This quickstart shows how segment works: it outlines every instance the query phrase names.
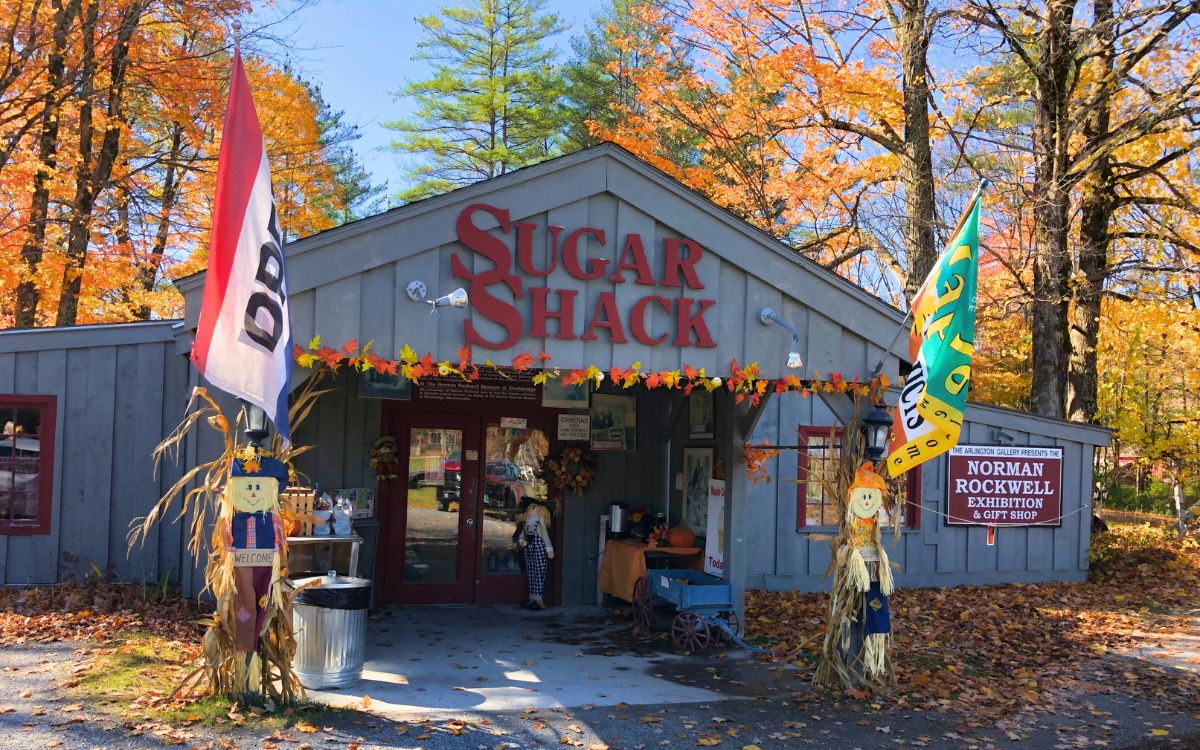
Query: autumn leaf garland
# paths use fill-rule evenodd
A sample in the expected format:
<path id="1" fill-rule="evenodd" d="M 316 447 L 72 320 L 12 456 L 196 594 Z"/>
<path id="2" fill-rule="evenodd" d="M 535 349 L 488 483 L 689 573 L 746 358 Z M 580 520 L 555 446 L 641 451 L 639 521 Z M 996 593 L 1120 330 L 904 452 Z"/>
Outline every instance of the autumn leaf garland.
<path id="1" fill-rule="evenodd" d="M 458 352 L 458 361 L 435 361 L 431 352 L 420 356 L 407 343 L 401 348 L 399 359 L 382 358 L 372 351 L 372 340 L 361 346 L 356 338 L 337 349 L 324 345 L 318 334 L 308 342 L 307 347 L 294 346 L 294 357 L 297 364 L 307 369 L 323 366 L 335 371 L 344 366 L 363 372 L 371 371 L 400 376 L 414 382 L 430 377 L 459 377 L 468 381 L 478 380 L 484 367 L 503 377 L 511 377 L 507 371 L 525 372 L 541 366 L 532 379 L 536 385 L 558 378 L 564 386 L 593 382 L 598 387 L 606 378 L 625 389 L 640 385 L 650 389 L 664 388 L 681 390 L 686 395 L 697 389 L 712 392 L 722 387 L 734 394 L 736 403 L 748 402 L 756 406 L 767 393 L 797 393 L 804 397 L 817 393 L 841 393 L 875 398 L 888 388 L 890 380 L 883 374 L 864 384 L 858 377 L 848 381 L 838 373 L 831 374 L 828 380 L 821 380 L 819 372 L 810 380 L 802 380 L 795 375 L 773 380 L 759 377 L 760 367 L 755 361 L 741 366 L 735 358 L 730 364 L 730 374 L 724 377 L 708 375 L 704 368 L 694 368 L 686 364 L 682 368 L 655 372 L 643 370 L 641 362 L 635 362 L 627 368 L 613 366 L 606 372 L 594 364 L 583 368 L 562 368 L 549 366 L 551 358 L 546 352 L 517 354 L 506 367 L 489 359 L 476 364 L 469 347 L 464 346 Z"/>

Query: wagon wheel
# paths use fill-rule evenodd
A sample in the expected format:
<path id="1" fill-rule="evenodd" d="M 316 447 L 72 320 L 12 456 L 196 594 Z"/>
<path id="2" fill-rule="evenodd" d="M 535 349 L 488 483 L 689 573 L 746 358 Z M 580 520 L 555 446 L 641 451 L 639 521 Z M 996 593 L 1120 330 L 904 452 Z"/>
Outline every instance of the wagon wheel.
<path id="1" fill-rule="evenodd" d="M 671 631 L 674 645 L 677 651 L 683 654 L 690 654 L 705 650 L 710 642 L 710 629 L 705 620 L 694 612 L 684 611 L 677 614 L 673 622 Z"/>
<path id="2" fill-rule="evenodd" d="M 736 611 L 729 610 L 717 614 L 728 626 L 735 636 L 741 636 L 742 634 L 740 619 Z M 733 643 L 732 639 L 722 631 L 718 631 L 719 637 L 727 643 Z"/>
<path id="3" fill-rule="evenodd" d="M 635 628 L 644 631 L 649 631 L 651 622 L 652 610 L 651 598 L 646 577 L 641 577 L 634 583 L 632 607 Z"/>

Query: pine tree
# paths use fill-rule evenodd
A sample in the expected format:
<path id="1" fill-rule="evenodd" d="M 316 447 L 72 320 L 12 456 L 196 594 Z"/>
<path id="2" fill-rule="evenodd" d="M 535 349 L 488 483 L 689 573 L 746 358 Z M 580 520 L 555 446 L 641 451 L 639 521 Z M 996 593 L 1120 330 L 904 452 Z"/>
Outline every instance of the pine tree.
<path id="1" fill-rule="evenodd" d="M 565 112 L 559 100 L 564 85 L 553 63 L 555 52 L 544 42 L 564 28 L 555 14 L 545 12 L 546 0 L 480 0 L 475 5 L 444 8 L 437 14 L 417 18 L 425 32 L 415 57 L 431 62 L 434 74 L 425 80 L 410 82 L 397 95 L 414 97 L 418 105 L 412 118 L 383 124 L 400 135 L 391 145 L 394 152 L 424 155 L 424 159 L 407 173 L 412 185 L 397 196 L 401 201 L 410 202 L 540 161 L 557 153 Z"/>
<path id="2" fill-rule="evenodd" d="M 345 111 L 334 110 L 322 95 L 320 87 L 311 83 L 306 83 L 312 98 L 318 104 L 317 121 L 320 134 L 320 143 L 325 152 L 325 158 L 333 170 L 335 182 L 334 190 L 322 206 L 323 212 L 338 225 L 373 215 L 385 209 L 385 195 L 388 184 L 372 184 L 369 172 L 353 148 L 353 143 L 361 138 L 360 126 L 345 122 Z"/>

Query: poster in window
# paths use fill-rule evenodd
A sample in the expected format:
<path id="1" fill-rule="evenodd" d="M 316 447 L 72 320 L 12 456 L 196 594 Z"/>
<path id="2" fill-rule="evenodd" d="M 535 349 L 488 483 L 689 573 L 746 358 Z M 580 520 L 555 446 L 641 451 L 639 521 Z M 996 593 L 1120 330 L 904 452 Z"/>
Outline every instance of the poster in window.
<path id="1" fill-rule="evenodd" d="M 587 409 L 589 405 L 589 381 L 570 385 L 563 385 L 560 378 L 549 378 L 542 385 L 542 406 L 546 408 L 579 409 Z"/>
<path id="2" fill-rule="evenodd" d="M 705 390 L 695 390 L 688 396 L 689 422 L 689 439 L 711 439 L 715 437 L 714 400 L 712 392 Z"/>
<path id="3" fill-rule="evenodd" d="M 594 394 L 591 400 L 590 418 L 591 448 L 595 450 L 631 451 L 636 449 L 636 397 L 627 395 Z"/>
<path id="4" fill-rule="evenodd" d="M 683 460 L 684 495 L 683 500 L 683 524 L 698 533 L 707 529 L 709 494 L 714 457 L 714 450 L 709 447 L 690 447 L 684 449 Z"/>

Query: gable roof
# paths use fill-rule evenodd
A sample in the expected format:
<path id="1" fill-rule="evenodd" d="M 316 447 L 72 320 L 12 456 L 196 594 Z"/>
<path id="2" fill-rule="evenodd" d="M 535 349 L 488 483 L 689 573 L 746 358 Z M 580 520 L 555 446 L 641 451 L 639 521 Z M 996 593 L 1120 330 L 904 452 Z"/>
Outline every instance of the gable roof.
<path id="1" fill-rule="evenodd" d="M 896 327 L 902 324 L 906 314 L 829 269 L 805 257 L 783 241 L 754 226 L 616 144 L 608 142 L 555 158 L 361 219 L 288 243 L 286 250 L 291 295 L 425 251 L 428 247 L 391 248 L 387 251 L 340 254 L 336 264 L 323 263 L 320 273 L 311 273 L 304 266 L 308 255 L 321 255 L 320 250 L 398 223 L 417 220 L 447 208 L 477 200 L 497 191 L 550 180 L 571 173 L 573 177 L 555 186 L 575 186 L 567 195 L 558 190 L 541 191 L 542 210 L 587 196 L 589 185 L 592 193 L 607 191 L 630 201 L 637 188 L 613 172 L 627 171 L 687 204 L 689 209 L 702 212 L 741 237 L 769 251 L 775 260 L 784 261 L 782 266 L 772 263 L 773 271 L 785 271 L 789 266 L 834 288 L 871 310 L 890 333 L 882 340 L 867 329 L 863 335 L 885 347 Z M 747 266 L 744 258 L 732 257 L 719 246 L 700 242 L 707 250 L 776 286 L 779 274 Z M 174 281 L 189 300 L 203 284 L 204 271 Z M 642 209 L 667 224 L 671 224 L 652 207 Z M 449 235 L 454 228 L 448 225 L 442 227 Z M 514 219 L 521 217 L 521 211 L 513 210 Z M 618 166 L 619 170 L 608 170 L 606 166 Z"/>

